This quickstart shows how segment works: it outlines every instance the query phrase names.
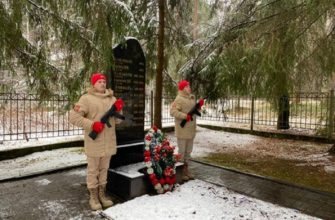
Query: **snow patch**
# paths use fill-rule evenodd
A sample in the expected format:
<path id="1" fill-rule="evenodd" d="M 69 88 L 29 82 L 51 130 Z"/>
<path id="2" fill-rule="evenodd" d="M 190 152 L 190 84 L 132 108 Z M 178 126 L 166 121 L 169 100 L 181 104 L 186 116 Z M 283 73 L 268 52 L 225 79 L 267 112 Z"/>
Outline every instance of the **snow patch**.
<path id="1" fill-rule="evenodd" d="M 15 149 L 25 148 L 29 147 L 42 146 L 44 145 L 64 143 L 75 141 L 79 141 L 83 140 L 83 135 L 77 135 L 75 136 L 65 136 L 55 137 L 45 138 L 35 139 L 27 141 L 26 140 L 8 141 L 4 141 L 3 144 L 0 144 L 0 152 L 3 151 Z"/>
<path id="2" fill-rule="evenodd" d="M 335 165 L 331 165 L 333 166 L 325 166 L 324 169 L 326 173 L 331 174 L 335 174 Z"/>
<path id="3" fill-rule="evenodd" d="M 103 214 L 109 218 L 120 220 L 139 220 L 156 219 L 165 220 L 169 219 L 176 220 L 181 220 L 188 219 L 199 220 L 240 219 L 292 219 L 311 220 L 316 218 L 306 215 L 296 210 L 286 208 L 259 200 L 247 197 L 230 191 L 224 187 L 220 187 L 200 180 L 192 180 L 176 188 L 173 192 L 169 192 L 165 194 L 152 196 L 146 195 L 142 196 L 121 204 L 118 204 L 104 211 Z"/>
<path id="4" fill-rule="evenodd" d="M 37 152 L 26 156 L 13 159 L 0 161 L 0 169 L 1 171 L 0 180 L 5 179 L 9 179 L 15 177 L 27 176 L 39 173 L 56 169 L 61 168 L 84 164 L 86 163 L 86 157 L 81 147 L 75 147 L 69 148 L 60 149 L 49 151 Z"/>
<path id="5" fill-rule="evenodd" d="M 36 183 L 43 186 L 47 185 L 51 183 L 52 182 L 47 179 L 41 179 L 43 180 L 39 180 L 35 181 Z"/>
<path id="6" fill-rule="evenodd" d="M 205 156 L 211 153 L 223 152 L 221 151 L 225 149 L 232 151 L 232 150 L 249 148 L 254 142 L 261 140 L 261 138 L 253 135 L 246 134 L 232 133 L 221 131 L 217 131 L 204 128 L 200 127 L 197 127 L 196 135 L 194 140 L 194 144 L 192 153 L 191 157 L 200 157 Z M 175 145 L 178 152 L 177 141 L 173 131 L 166 134 L 168 139 L 174 147 Z"/>
<path id="7" fill-rule="evenodd" d="M 67 208 L 62 204 L 65 204 L 65 200 L 61 200 L 57 201 L 58 200 L 54 201 L 43 201 L 44 203 L 39 206 L 38 209 L 43 210 L 47 210 L 49 214 L 48 216 L 54 216 L 56 220 L 56 216 L 57 216 L 64 211 L 63 210 Z"/>
<path id="8" fill-rule="evenodd" d="M 68 220 L 82 220 L 84 216 L 85 215 L 81 214 L 79 215 L 71 218 Z"/>
<path id="9" fill-rule="evenodd" d="M 132 164 L 124 166 L 119 167 L 115 169 L 110 169 L 112 170 L 119 174 L 126 176 L 130 178 L 134 178 L 139 177 L 145 175 L 139 172 L 139 170 L 145 167 L 145 166 L 144 162 L 140 162 L 138 163 Z"/>
<path id="10" fill-rule="evenodd" d="M 86 176 L 86 169 L 78 169 L 80 170 L 75 170 L 71 171 L 65 175 L 73 176 L 71 175 Z"/>

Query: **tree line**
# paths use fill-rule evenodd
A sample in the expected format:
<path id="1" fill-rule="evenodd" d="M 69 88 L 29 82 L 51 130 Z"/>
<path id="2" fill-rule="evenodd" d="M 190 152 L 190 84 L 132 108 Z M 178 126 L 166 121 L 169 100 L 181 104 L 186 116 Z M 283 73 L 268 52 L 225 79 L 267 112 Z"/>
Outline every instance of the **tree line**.
<path id="1" fill-rule="evenodd" d="M 2 75 L 1 84 L 9 91 L 12 87 L 9 79 L 21 77 L 29 89 L 35 91 L 43 97 L 61 93 L 74 100 L 82 93 L 91 72 L 96 71 L 104 72 L 113 66 L 113 45 L 124 41 L 124 36 L 134 36 L 139 40 L 146 54 L 148 81 L 154 81 L 156 100 L 155 124 L 160 125 L 161 97 L 163 93 L 175 95 L 175 83 L 180 79 L 185 78 L 189 80 L 197 96 L 207 96 L 214 99 L 232 94 L 260 96 L 266 96 L 280 110 L 280 100 L 291 92 L 312 91 L 321 91 L 331 82 L 334 71 L 335 2 L 326 0 L 234 0 L 230 1 L 216 0 L 211 1 L 205 0 L 182 1 L 172 0 L 98 0 L 88 1 L 66 0 L 0 0 L 0 7 L 0 55 L 0 68 Z"/>

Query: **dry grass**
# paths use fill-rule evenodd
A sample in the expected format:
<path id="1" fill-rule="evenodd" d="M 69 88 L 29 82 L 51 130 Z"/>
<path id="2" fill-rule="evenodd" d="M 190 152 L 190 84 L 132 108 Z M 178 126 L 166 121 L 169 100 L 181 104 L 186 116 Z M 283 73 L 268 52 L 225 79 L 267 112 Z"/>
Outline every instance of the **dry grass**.
<path id="1" fill-rule="evenodd" d="M 335 173 L 327 173 L 325 170 L 325 165 L 335 165 L 335 156 L 320 154 L 320 157 L 313 157 L 321 150 L 318 148 L 307 148 L 291 147 L 288 145 L 279 149 L 271 150 L 262 147 L 262 146 L 254 148 L 253 153 L 249 150 L 243 150 L 229 151 L 218 153 L 211 153 L 206 156 L 195 158 L 202 161 L 236 169 L 247 172 L 259 175 L 270 177 L 303 186 L 317 189 L 322 191 L 326 191 L 335 193 Z"/>

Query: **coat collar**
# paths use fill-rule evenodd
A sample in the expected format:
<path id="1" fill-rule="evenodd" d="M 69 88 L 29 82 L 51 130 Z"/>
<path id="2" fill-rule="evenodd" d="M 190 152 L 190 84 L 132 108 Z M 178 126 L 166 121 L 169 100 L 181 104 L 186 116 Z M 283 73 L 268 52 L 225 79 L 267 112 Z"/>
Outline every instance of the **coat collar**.
<path id="1" fill-rule="evenodd" d="M 100 93 L 96 92 L 94 88 L 89 88 L 88 90 L 88 94 L 89 94 L 100 97 L 112 97 L 113 95 L 113 90 L 109 89 L 106 89 L 105 93 Z"/>
<path id="2" fill-rule="evenodd" d="M 179 89 L 178 94 L 178 95 L 185 98 L 194 99 L 194 95 L 190 94 L 189 94 L 183 90 L 180 91 Z"/>

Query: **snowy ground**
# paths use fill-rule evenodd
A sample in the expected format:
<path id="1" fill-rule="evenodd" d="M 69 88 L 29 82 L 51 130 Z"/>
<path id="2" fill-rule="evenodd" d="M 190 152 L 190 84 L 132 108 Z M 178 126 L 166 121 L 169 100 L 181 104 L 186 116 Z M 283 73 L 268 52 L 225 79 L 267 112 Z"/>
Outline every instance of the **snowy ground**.
<path id="1" fill-rule="evenodd" d="M 3 151 L 16 149 L 23 148 L 39 146 L 51 144 L 65 143 L 68 142 L 83 140 L 83 135 L 76 135 L 72 136 L 64 136 L 56 137 L 42 138 L 32 139 L 28 141 L 24 140 L 10 141 L 6 141 L 1 144 L 0 145 L 0 154 L 2 150 Z"/>
<path id="2" fill-rule="evenodd" d="M 273 156 L 279 158 L 300 161 L 296 164 L 300 166 L 308 165 L 323 166 L 326 173 L 335 173 L 335 158 L 326 152 L 332 146 L 329 144 L 322 144 L 310 142 L 259 137 L 254 135 L 233 133 L 212 130 L 200 127 L 198 127 L 193 150 L 192 157 L 201 157 L 211 153 L 222 153 L 227 152 L 232 153 L 248 153 L 263 157 Z M 17 176 L 25 176 L 35 172 L 38 168 L 38 172 L 43 172 L 43 170 L 52 170 L 60 167 L 77 165 L 86 163 L 86 158 L 82 150 L 75 148 L 69 148 L 50 151 L 39 152 L 15 159 L 11 160 L 0 161 L 0 179 L 5 179 Z M 6 142 L 5 145 L 0 145 L 0 151 L 9 148 L 11 149 L 70 141 L 78 140 L 82 139 L 82 136 L 74 136 L 72 137 L 46 138 L 28 142 L 22 141 L 16 142 Z M 173 131 L 166 134 L 173 145 L 176 146 L 176 139 Z"/>
<path id="3" fill-rule="evenodd" d="M 304 141 L 260 137 L 258 136 L 246 134 L 232 133 L 212 130 L 200 127 L 197 127 L 197 133 L 194 142 L 194 146 L 192 154 L 192 157 L 203 157 L 210 153 L 227 153 L 248 154 L 255 159 L 265 157 L 273 157 L 282 159 L 298 161 L 296 166 L 304 166 L 308 165 L 317 166 L 322 166 L 325 171 L 330 174 L 335 173 L 335 157 L 327 152 L 331 148 L 332 144 L 327 144 Z M 176 146 L 176 139 L 173 132 L 167 133 L 168 139 Z"/>
<path id="4" fill-rule="evenodd" d="M 311 217 L 304 215 L 295 210 L 285 208 L 248 197 L 230 191 L 223 187 L 219 187 L 199 180 L 195 180 L 182 185 L 173 192 L 162 195 L 152 196 L 146 195 L 112 207 L 104 212 L 112 219 L 120 220 L 125 219 L 129 220 L 154 219 L 197 219 L 201 220 L 212 219 L 300 219 L 316 219 Z M 262 150 L 259 152 L 265 155 L 276 154 L 283 156 L 292 156 L 292 153 L 305 159 L 310 157 L 315 153 L 319 153 L 327 149 L 328 145 L 324 145 L 307 142 L 301 142 L 280 140 L 268 138 L 263 138 L 251 135 L 230 133 L 221 131 L 215 131 L 198 127 L 192 156 L 202 156 L 212 152 L 235 151 L 243 150 L 248 151 Z M 39 152 L 23 157 L 11 160 L 0 161 L 0 177 L 26 176 L 30 173 L 34 174 L 59 167 L 69 166 L 87 163 L 81 147 Z M 39 144 L 45 144 L 54 143 L 58 141 L 65 141 L 64 137 L 57 139 L 51 138 L 38 140 Z M 17 146 L 11 144 L 12 148 L 33 145 L 37 143 L 32 141 L 25 143 L 21 143 Z M 170 141 L 176 146 L 176 140 L 172 132 L 167 134 Z M 301 153 L 297 150 L 288 151 L 292 146 L 296 146 L 306 150 Z M 265 147 L 269 145 L 276 149 L 269 150 Z M 276 143 L 279 146 L 283 145 L 283 149 L 276 147 Z M 39 184 L 48 184 L 46 181 Z M 76 140 L 82 137 L 74 137 Z"/>
<path id="5" fill-rule="evenodd" d="M 0 180 L 20 177 L 24 177 L 42 173 L 49 171 L 54 170 L 86 164 L 86 157 L 83 151 L 83 147 L 71 147 L 73 148 L 59 149 L 48 151 L 38 152 L 25 156 L 9 160 L 0 161 Z"/>
<path id="6" fill-rule="evenodd" d="M 200 180 L 194 180 L 186 183 L 178 187 L 175 191 L 160 195 L 151 196 L 147 195 L 142 196 L 121 204 L 118 204 L 104 211 L 103 214 L 111 219 L 120 220 L 146 220 L 151 219 L 168 220 L 184 220 L 188 219 L 197 220 L 246 219 L 255 219 L 259 220 L 266 219 L 299 219 L 303 220 L 318 219 L 301 213 L 296 210 L 285 208 L 269 203 L 232 192 L 224 187 L 220 187 Z"/>
<path id="7" fill-rule="evenodd" d="M 217 131 L 204 128 L 200 127 L 197 127 L 197 131 L 196 136 L 194 140 L 194 147 L 192 153 L 192 157 L 199 157 L 204 156 L 209 153 L 224 152 L 222 151 L 227 150 L 246 149 L 247 148 L 257 141 L 261 140 L 261 138 L 257 136 L 253 135 L 246 134 L 232 133 L 221 131 Z M 173 132 L 169 132 L 167 135 L 168 139 L 177 147 L 177 142 Z"/>

